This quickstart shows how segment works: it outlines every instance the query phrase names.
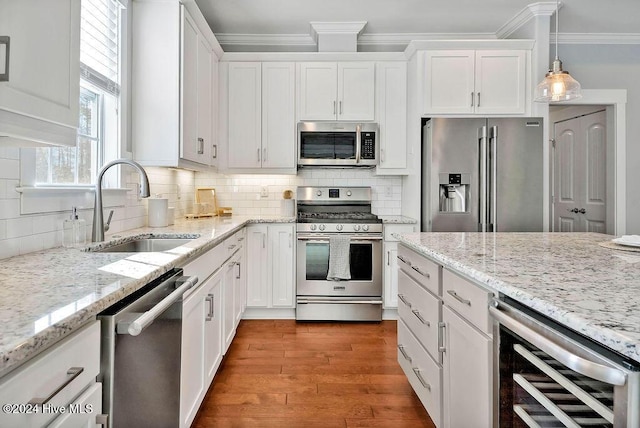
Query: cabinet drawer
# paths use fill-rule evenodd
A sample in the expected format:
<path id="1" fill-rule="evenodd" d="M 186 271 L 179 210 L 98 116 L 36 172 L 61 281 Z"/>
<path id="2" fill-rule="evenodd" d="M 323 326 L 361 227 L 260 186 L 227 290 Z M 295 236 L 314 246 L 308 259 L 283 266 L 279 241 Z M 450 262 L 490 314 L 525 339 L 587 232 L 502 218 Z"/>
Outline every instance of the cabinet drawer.
<path id="1" fill-rule="evenodd" d="M 494 294 L 478 286 L 445 269 L 443 272 L 443 298 L 444 304 L 450 307 L 480 330 L 490 336 L 492 335 L 492 327 L 488 311 L 489 304 Z"/>
<path id="2" fill-rule="evenodd" d="M 95 377 L 99 374 L 100 360 L 100 323 L 96 321 L 70 336 L 0 380 L 0 402 L 4 404 L 25 404 L 37 399 L 43 399 L 53 395 L 47 404 L 57 407 L 66 406 L 70 403 L 88 386 L 95 383 Z M 61 413 L 53 411 L 49 413 L 43 412 L 41 406 L 38 414 L 14 414 L 0 413 L 0 426 L 40 427 Z"/>
<path id="3" fill-rule="evenodd" d="M 95 383 L 90 387 L 79 397 L 74 402 L 70 409 L 74 412 L 64 414 L 55 419 L 49 428 L 66 428 L 91 427 L 104 426 L 97 423 L 96 416 L 101 413 L 102 403 L 102 383 Z"/>
<path id="4" fill-rule="evenodd" d="M 398 250 L 398 267 L 405 272 L 422 286 L 436 295 L 440 295 L 440 275 L 441 267 L 437 264 L 431 261 L 409 249 L 401 245 Z"/>
<path id="5" fill-rule="evenodd" d="M 438 351 L 438 324 L 440 317 L 440 312 L 441 304 L 440 300 L 427 291 L 410 277 L 403 271 L 399 271 L 398 278 L 398 313 L 400 317 L 411 330 L 422 345 L 430 354 L 434 360 L 440 362 L 440 354 Z"/>
<path id="6" fill-rule="evenodd" d="M 441 400 L 442 370 L 429 356 L 420 345 L 407 326 L 400 320 L 398 323 L 398 360 L 410 383 L 416 394 L 427 411 L 436 426 L 440 426 L 441 416 Z"/>
<path id="7" fill-rule="evenodd" d="M 390 224 L 392 225 L 384 225 L 383 231 L 384 235 L 384 241 L 396 242 L 399 240 L 391 235 L 396 234 L 400 234 L 411 233 L 415 232 L 416 225 L 396 225 Z"/>
<path id="8" fill-rule="evenodd" d="M 186 276 L 197 276 L 199 280 L 198 285 L 202 283 L 218 269 L 224 262 L 228 258 L 225 244 L 226 240 L 200 256 L 183 267 L 185 277 Z M 196 288 L 194 287 L 186 293 L 185 297 L 191 293 Z"/>

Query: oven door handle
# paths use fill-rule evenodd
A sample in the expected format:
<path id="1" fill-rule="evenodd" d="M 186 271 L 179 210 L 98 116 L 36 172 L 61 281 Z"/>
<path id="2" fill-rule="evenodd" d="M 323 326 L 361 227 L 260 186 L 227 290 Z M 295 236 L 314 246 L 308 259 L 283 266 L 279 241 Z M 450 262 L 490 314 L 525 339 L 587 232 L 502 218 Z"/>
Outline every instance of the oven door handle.
<path id="1" fill-rule="evenodd" d="M 298 241 L 321 242 L 328 242 L 331 236 L 325 235 L 317 235 L 307 236 L 309 235 L 302 236 L 298 235 L 297 238 Z M 382 241 L 384 237 L 380 236 L 359 236 L 351 239 L 351 242 L 354 243 L 372 241 Z"/>
<path id="2" fill-rule="evenodd" d="M 325 299 L 310 299 L 298 298 L 297 301 L 298 304 L 313 304 L 317 303 L 326 304 L 333 304 L 337 303 L 346 304 L 368 304 L 379 305 L 383 303 L 382 299 L 370 300 L 341 300 L 335 299 L 337 300 Z"/>
<path id="3" fill-rule="evenodd" d="M 489 311 L 494 319 L 514 333 L 538 348 L 562 364 L 581 375 L 613 385 L 622 386 L 626 384 L 627 376 L 623 371 L 594 362 L 572 353 L 568 348 L 562 346 L 542 335 L 525 325 L 515 318 L 495 307 L 490 306 Z M 498 306 L 512 307 L 502 302 L 498 302 Z"/>

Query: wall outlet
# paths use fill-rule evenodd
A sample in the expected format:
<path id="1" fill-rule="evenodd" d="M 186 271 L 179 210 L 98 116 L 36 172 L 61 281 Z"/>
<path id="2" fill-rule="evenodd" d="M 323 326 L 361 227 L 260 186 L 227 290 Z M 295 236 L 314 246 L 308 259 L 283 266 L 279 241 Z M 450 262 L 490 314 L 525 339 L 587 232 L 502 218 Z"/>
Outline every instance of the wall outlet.
<path id="1" fill-rule="evenodd" d="M 262 186 L 264 187 L 261 187 L 260 197 L 263 198 L 267 198 L 269 196 L 268 187 L 266 186 Z"/>
<path id="2" fill-rule="evenodd" d="M 176 192 L 177 196 L 176 196 L 179 201 L 181 198 L 181 188 L 180 184 L 177 184 L 176 187 Z"/>
<path id="3" fill-rule="evenodd" d="M 388 198 L 392 198 L 393 196 L 393 187 L 391 186 L 385 186 L 385 197 Z"/>

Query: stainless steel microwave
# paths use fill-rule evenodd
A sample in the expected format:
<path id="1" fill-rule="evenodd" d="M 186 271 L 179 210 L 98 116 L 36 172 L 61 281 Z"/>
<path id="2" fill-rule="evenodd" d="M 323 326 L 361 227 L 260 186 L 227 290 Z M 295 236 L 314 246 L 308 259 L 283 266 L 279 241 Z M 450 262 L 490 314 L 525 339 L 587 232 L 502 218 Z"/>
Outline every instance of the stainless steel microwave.
<path id="1" fill-rule="evenodd" d="M 298 166 L 303 167 L 375 167 L 378 162 L 378 133 L 379 128 L 377 123 L 333 122 L 299 122 L 297 127 L 298 133 Z"/>

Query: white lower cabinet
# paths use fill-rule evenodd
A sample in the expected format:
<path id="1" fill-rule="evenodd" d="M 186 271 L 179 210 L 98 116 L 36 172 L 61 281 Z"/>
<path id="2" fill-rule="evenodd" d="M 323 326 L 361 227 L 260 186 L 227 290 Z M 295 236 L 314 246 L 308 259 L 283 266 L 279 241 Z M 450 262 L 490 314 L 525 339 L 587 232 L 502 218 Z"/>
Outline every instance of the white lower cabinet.
<path id="1" fill-rule="evenodd" d="M 413 388 L 437 427 L 457 428 L 462 427 L 488 428 L 493 426 L 493 341 L 488 306 L 492 293 L 474 284 L 401 244 L 398 251 L 398 359 Z"/>
<path id="2" fill-rule="evenodd" d="M 443 320 L 445 327 L 443 365 L 444 383 L 443 381 L 445 427 L 492 427 L 492 341 L 469 324 L 445 305 L 443 311 Z"/>
<path id="3" fill-rule="evenodd" d="M 410 233 L 415 232 L 416 226 L 412 224 L 385 224 L 383 230 L 384 234 L 383 249 L 384 254 L 383 269 L 384 273 L 383 280 L 383 305 L 384 309 L 394 309 L 398 307 L 398 266 L 397 262 L 398 244 L 398 239 L 393 236 L 395 234 Z"/>
<path id="4" fill-rule="evenodd" d="M 247 308 L 292 308 L 296 305 L 294 299 L 295 283 L 294 279 L 295 257 L 295 224 L 272 224 L 266 225 L 262 224 L 247 227 L 247 257 L 250 261 L 247 271 Z"/>
<path id="5" fill-rule="evenodd" d="M 235 272 L 236 261 L 243 248 L 244 230 L 237 233 L 184 267 L 184 273 L 188 276 L 196 275 L 201 279 L 195 289 L 189 292 L 183 303 L 181 379 L 180 398 L 180 427 L 190 427 L 222 360 L 223 355 L 234 337 L 236 328 L 235 319 L 241 317 L 236 312 L 242 309 L 242 305 L 236 305 L 234 293 L 238 283 Z"/>
<path id="6" fill-rule="evenodd" d="M 0 427 L 39 427 L 51 424 L 57 427 L 94 427 L 99 425 L 102 409 L 101 396 L 102 384 L 95 381 L 100 369 L 100 323 L 95 321 L 66 338 L 7 375 L 0 380 L 0 403 L 5 404 L 21 404 L 26 406 L 10 412 L 4 411 L 0 414 Z"/>

